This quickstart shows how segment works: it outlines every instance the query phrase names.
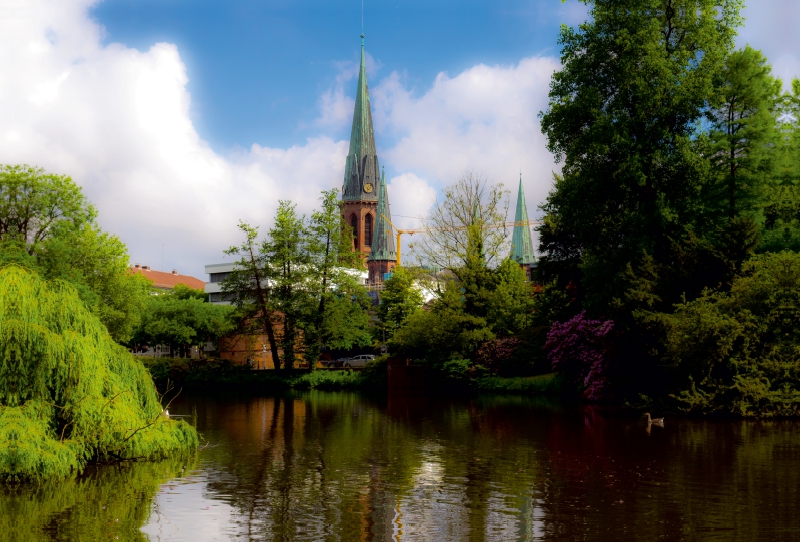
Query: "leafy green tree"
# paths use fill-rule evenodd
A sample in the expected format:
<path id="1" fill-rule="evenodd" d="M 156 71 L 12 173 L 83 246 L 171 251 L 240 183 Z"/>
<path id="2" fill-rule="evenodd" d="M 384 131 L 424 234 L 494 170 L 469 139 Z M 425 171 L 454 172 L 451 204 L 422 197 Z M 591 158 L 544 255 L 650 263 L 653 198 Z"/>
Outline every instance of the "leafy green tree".
<path id="1" fill-rule="evenodd" d="M 184 285 L 178 285 L 172 291 L 151 296 L 148 300 L 141 325 L 135 336 L 136 343 L 152 345 L 159 344 L 169 345 L 181 357 L 187 356 L 192 346 L 202 347 L 206 342 L 217 340 L 234 329 L 231 320 L 232 307 L 207 303 L 207 294 L 201 290 L 195 290 Z"/>
<path id="2" fill-rule="evenodd" d="M 401 327 L 408 317 L 420 309 L 423 303 L 422 293 L 415 283 L 415 275 L 403 267 L 398 267 L 393 272 L 391 277 L 384 282 L 384 287 L 380 294 L 380 304 L 378 308 L 378 314 L 387 338 L 391 339 L 396 331 Z"/>
<path id="3" fill-rule="evenodd" d="M 531 286 L 527 281 L 525 271 L 514 261 L 507 257 L 494 272 L 495 284 L 488 296 L 487 319 L 494 333 L 501 336 L 516 335 L 532 324 L 532 314 L 534 302 Z"/>
<path id="4" fill-rule="evenodd" d="M 14 240 L 24 243 L 29 254 L 36 254 L 43 241 L 68 231 L 78 231 L 84 226 L 93 225 L 97 213 L 70 177 L 63 175 L 48 174 L 43 169 L 25 165 L 1 165 L 0 170 L 0 241 Z"/>
<path id="5" fill-rule="evenodd" d="M 354 347 L 368 345 L 370 321 L 368 314 L 369 302 L 364 289 L 358 282 L 358 275 L 352 271 L 363 268 L 363 261 L 361 255 L 352 250 L 352 234 L 350 226 L 346 224 L 341 214 L 338 191 L 334 189 L 322 192 L 320 209 L 313 213 L 307 227 L 307 242 L 312 280 L 308 282 L 311 294 L 310 303 L 303 327 L 306 345 L 305 355 L 313 369 L 323 347 L 348 350 Z"/>
<path id="6" fill-rule="evenodd" d="M 298 354 L 302 354 L 312 368 L 318 358 L 319 348 L 323 344 L 331 348 L 348 348 L 370 344 L 370 321 L 367 311 L 369 305 L 365 290 L 358 282 L 357 274 L 344 265 L 361 266 L 359 255 L 349 250 L 347 231 L 343 229 L 334 191 L 323 192 L 321 210 L 314 213 L 309 224 L 303 216 L 297 216 L 295 205 L 287 201 L 280 202 L 274 225 L 263 245 L 268 265 L 268 281 L 272 284 L 273 299 L 282 323 L 281 346 L 286 367 L 292 367 Z"/>
<path id="7" fill-rule="evenodd" d="M 701 203 L 696 196 L 704 179 L 706 167 L 692 144 L 733 45 L 736 27 L 740 24 L 740 0 L 588 0 L 590 20 L 576 29 L 563 26 L 560 35 L 562 69 L 552 76 L 549 107 L 542 115 L 542 128 L 548 139 L 548 147 L 563 164 L 562 172 L 543 207 L 547 217 L 540 229 L 540 266 L 547 281 L 557 276 L 563 285 L 575 284 L 586 308 L 604 312 L 613 298 L 622 296 L 625 286 L 622 275 L 628 264 L 648 253 L 661 263 L 670 260 L 673 242 L 680 242 L 694 223 Z"/>
<path id="8" fill-rule="evenodd" d="M 127 343 L 140 322 L 141 314 L 150 290 L 150 283 L 146 278 L 130 273 L 127 249 L 119 238 L 102 231 L 95 222 L 96 212 L 69 176 L 49 174 L 40 168 L 23 165 L 2 165 L 0 169 L 0 261 L 15 262 L 37 270 L 48 279 L 58 278 L 67 281 L 76 287 L 82 299 L 107 328 L 116 342 Z"/>
<path id="9" fill-rule="evenodd" d="M 404 316 L 401 329 L 394 329 L 390 347 L 402 354 L 436 361 L 444 370 L 461 374 L 474 359 L 481 345 L 498 337 L 505 337 L 520 332 L 527 326 L 532 306 L 532 292 L 524 273 L 517 263 L 507 258 L 500 260 L 499 256 L 507 236 L 497 224 L 503 224 L 504 217 L 501 213 L 503 197 L 502 185 L 488 187 L 483 179 L 468 177 L 445 190 L 445 198 L 433 211 L 429 222 L 442 225 L 430 232 L 420 255 L 427 255 L 425 263 L 446 266 L 447 272 L 438 274 L 433 280 L 436 296 L 428 311 L 416 311 Z M 380 309 L 386 322 L 394 303 L 390 293 L 389 304 Z M 399 280 L 408 280 L 402 274 Z M 472 366 L 467 372 L 475 373 Z"/>
<path id="10" fill-rule="evenodd" d="M 434 301 L 429 312 L 422 314 L 418 311 L 407 318 L 405 328 L 395 333 L 394 345 L 403 354 L 433 359 L 439 362 L 444 362 L 453 357 L 470 359 L 482 343 L 495 337 L 487 319 L 489 300 L 495 277 L 492 270 L 487 267 L 484 243 L 486 239 L 479 198 L 465 199 L 473 206 L 471 214 L 463 216 L 463 221 L 468 221 L 459 231 L 459 236 L 463 237 L 463 252 L 454 251 L 451 255 L 449 274 L 437 278 L 437 297 Z M 448 191 L 441 207 L 445 209 L 461 209 L 463 196 L 474 194 L 475 186 L 471 190 L 463 190 L 466 186 L 462 181 L 452 190 Z M 453 212 L 453 216 L 460 220 L 459 213 Z"/>
<path id="11" fill-rule="evenodd" d="M 415 311 L 407 317 L 402 327 L 396 331 L 389 345 L 391 349 L 402 355 L 417 359 L 427 359 L 439 366 L 450 359 L 471 359 L 482 343 L 495 338 L 495 334 L 491 331 L 485 317 L 477 316 L 466 311 L 463 290 L 456 280 L 448 280 L 443 284 L 436 299 L 428 310 Z"/>
<path id="12" fill-rule="evenodd" d="M 106 326 L 113 338 L 121 344 L 127 344 L 140 324 L 143 311 L 150 296 L 152 284 L 147 278 L 130 272 L 127 248 L 117 237 L 104 232 L 97 227 L 87 225 L 77 232 L 56 236 L 43 242 L 37 260 L 42 274 L 46 277 L 66 280 L 75 286 L 82 298 Z"/>
<path id="13" fill-rule="evenodd" d="M 780 145 L 777 116 L 780 112 L 781 82 L 771 76 L 771 68 L 762 54 L 748 46 L 729 55 L 721 72 L 717 95 L 706 114 L 709 124 L 706 132 L 697 139 L 701 153 L 709 162 L 709 179 L 702 191 L 703 208 L 699 210 L 698 231 L 707 231 L 712 244 L 728 262 L 732 272 L 738 271 L 745 260 L 749 258 L 758 246 L 765 219 L 764 211 L 774 182 Z"/>
<path id="14" fill-rule="evenodd" d="M 467 226 L 467 247 L 463 265 L 450 269 L 456 279 L 462 293 L 464 311 L 473 316 L 486 319 L 489 311 L 489 296 L 496 279 L 492 269 L 489 269 L 485 250 L 484 237 L 486 229 L 482 219 L 476 217 L 475 222 Z"/>
<path id="15" fill-rule="evenodd" d="M 276 368 L 291 367 L 301 353 L 312 368 L 322 348 L 348 348 L 369 344 L 370 338 L 367 294 L 351 267 L 363 265 L 350 251 L 348 232 L 343 226 L 336 202 L 335 191 L 322 193 L 322 208 L 307 222 L 305 217 L 297 215 L 295 207 L 290 201 L 280 201 L 275 223 L 264 240 L 258 241 L 257 229 L 241 222 L 240 227 L 248 237 L 243 245 L 230 248 L 226 253 L 240 256 L 237 267 L 223 285 L 223 289 L 233 300 L 239 311 L 238 318 L 243 332 L 261 331 L 267 335 Z"/>
<path id="16" fill-rule="evenodd" d="M 268 278 L 269 273 L 267 256 L 258 240 L 258 228 L 241 221 L 238 228 L 245 234 L 245 239 L 241 245 L 231 247 L 224 252 L 228 255 L 239 256 L 236 266 L 222 285 L 222 291 L 237 309 L 237 317 L 239 332 L 247 334 L 262 333 L 266 336 L 271 355 L 276 369 L 281 370 L 281 361 L 275 329 L 277 310 L 273 296 L 273 290 Z"/>
<path id="17" fill-rule="evenodd" d="M 775 150 L 777 164 L 773 182 L 768 194 L 765 210 L 765 229 L 759 251 L 777 251 L 787 249 L 800 252 L 800 80 L 796 79 L 792 81 L 791 91 L 783 94 L 779 101 L 776 113 L 779 135 Z"/>
<path id="18" fill-rule="evenodd" d="M 533 296 L 533 301 L 532 322 L 534 326 L 546 327 L 548 328 L 556 321 L 566 321 L 575 315 L 574 304 L 564 289 L 560 288 L 556 280 L 551 281 L 551 282 L 544 284 L 540 292 Z"/>
<path id="19" fill-rule="evenodd" d="M 370 331 L 372 324 L 372 320 L 369 314 L 371 307 L 371 301 L 367 294 L 366 289 L 355 281 L 348 280 L 338 283 L 329 295 L 325 304 L 323 317 L 320 324 L 313 313 L 304 324 L 304 330 L 309 330 L 313 326 L 322 326 L 305 332 L 305 337 L 310 337 L 312 332 L 319 328 L 320 345 L 335 350 L 349 350 L 370 345 L 373 339 Z M 317 351 L 311 349 L 316 345 L 312 343 L 306 347 L 306 357 L 312 365 L 319 358 L 313 357 Z"/>
<path id="20" fill-rule="evenodd" d="M 288 201 L 280 201 L 274 224 L 262 246 L 267 264 L 266 269 L 266 279 L 270 284 L 274 306 L 282 324 L 279 345 L 283 352 L 283 365 L 289 369 L 294 365 L 300 344 L 298 332 L 302 324 L 302 318 L 307 302 L 311 269 L 311 262 L 306 244 L 308 235 L 305 223 L 305 218 L 297 215 L 295 205 Z"/>
<path id="21" fill-rule="evenodd" d="M 673 314 L 643 311 L 638 315 L 645 324 L 663 334 L 664 339 L 659 353 L 670 388 L 678 407 L 689 412 L 706 413 L 725 413 L 748 416 L 797 415 L 800 411 L 800 365 L 797 361 L 800 339 L 800 255 L 786 251 L 779 253 L 758 255 L 743 265 L 743 274 L 734 280 L 729 292 L 708 291 L 700 298 L 679 304 Z"/>

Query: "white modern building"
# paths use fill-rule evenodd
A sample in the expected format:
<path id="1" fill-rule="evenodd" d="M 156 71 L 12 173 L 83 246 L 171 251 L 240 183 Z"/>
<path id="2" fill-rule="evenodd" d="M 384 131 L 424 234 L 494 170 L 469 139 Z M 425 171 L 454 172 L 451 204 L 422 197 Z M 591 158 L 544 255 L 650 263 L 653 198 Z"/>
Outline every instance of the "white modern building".
<path id="1" fill-rule="evenodd" d="M 223 263 L 219 264 L 210 264 L 205 266 L 205 272 L 210 279 L 205 284 L 204 290 L 209 296 L 209 302 L 219 304 L 230 304 L 230 301 L 224 299 L 224 294 L 222 291 L 221 284 L 230 274 L 236 267 L 236 263 Z"/>
<path id="2" fill-rule="evenodd" d="M 225 295 L 222 291 L 222 283 L 236 267 L 236 263 L 221 263 L 219 264 L 210 264 L 205 266 L 205 272 L 208 276 L 208 282 L 206 282 L 204 290 L 209 296 L 209 303 L 226 304 L 230 304 L 229 300 L 225 299 Z M 361 283 L 366 285 L 369 277 L 367 270 L 354 270 L 348 269 L 345 271 L 358 279 Z"/>

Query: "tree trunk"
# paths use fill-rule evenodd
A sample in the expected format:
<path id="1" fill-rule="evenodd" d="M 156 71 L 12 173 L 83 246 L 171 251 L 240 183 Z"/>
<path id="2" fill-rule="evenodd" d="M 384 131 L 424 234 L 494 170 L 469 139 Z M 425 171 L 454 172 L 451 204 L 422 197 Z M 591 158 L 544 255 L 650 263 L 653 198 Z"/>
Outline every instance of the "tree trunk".
<path id="1" fill-rule="evenodd" d="M 281 370 L 281 364 L 273 327 L 271 319 L 272 313 L 268 306 L 266 295 L 261 283 L 263 278 L 259 272 L 251 243 L 249 249 L 255 284 L 257 298 L 260 307 L 262 324 L 263 328 L 268 340 L 273 361 L 276 370 Z"/>
<path id="2" fill-rule="evenodd" d="M 316 327 L 317 333 L 315 351 L 317 358 L 321 352 L 322 336 L 322 328 L 324 321 L 324 315 L 326 294 L 328 278 L 331 238 L 331 234 L 329 230 L 326 239 L 326 244 L 323 262 L 322 277 L 322 285 L 316 321 Z M 316 367 L 316 359 L 312 360 L 308 359 L 309 369 L 313 371 Z"/>

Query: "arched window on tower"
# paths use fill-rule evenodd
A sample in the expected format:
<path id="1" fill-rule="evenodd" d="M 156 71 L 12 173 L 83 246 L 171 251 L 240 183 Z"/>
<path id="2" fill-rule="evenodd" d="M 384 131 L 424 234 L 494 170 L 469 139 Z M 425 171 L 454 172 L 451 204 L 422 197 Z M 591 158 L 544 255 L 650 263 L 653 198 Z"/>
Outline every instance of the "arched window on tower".
<path id="1" fill-rule="evenodd" d="M 365 246 L 372 246 L 372 240 L 373 220 L 371 214 L 367 214 L 365 217 L 364 230 L 364 242 Z"/>
<path id="2" fill-rule="evenodd" d="M 356 214 L 352 214 L 350 220 L 350 224 L 352 228 L 353 239 L 354 241 L 354 245 L 357 251 L 359 249 L 358 234 L 358 219 Z"/>

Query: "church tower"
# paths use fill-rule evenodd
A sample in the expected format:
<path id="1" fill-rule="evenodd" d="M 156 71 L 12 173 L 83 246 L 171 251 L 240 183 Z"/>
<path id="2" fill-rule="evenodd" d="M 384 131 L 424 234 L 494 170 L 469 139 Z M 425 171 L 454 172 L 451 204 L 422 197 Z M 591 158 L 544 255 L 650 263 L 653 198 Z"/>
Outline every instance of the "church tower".
<path id="1" fill-rule="evenodd" d="M 515 224 L 512 237 L 511 248 L 511 259 L 515 260 L 525 271 L 527 277 L 531 280 L 531 268 L 535 262 L 535 259 L 531 234 L 528 222 L 528 216 L 521 176 L 520 173 L 520 179 L 515 216 Z"/>
<path id="2" fill-rule="evenodd" d="M 380 265 L 368 264 L 370 271 L 370 282 L 375 283 L 382 282 L 383 274 L 378 269 L 393 268 L 396 261 L 393 237 L 388 225 L 378 212 L 381 199 L 383 203 L 383 214 L 388 217 L 389 207 L 388 196 L 385 192 L 385 182 L 381 182 L 379 162 L 376 151 L 365 64 L 364 35 L 361 34 L 361 56 L 358 83 L 348 156 L 347 156 L 341 203 L 344 222 L 353 228 L 353 249 L 366 255 L 369 262 L 373 251 L 377 249 L 379 253 L 370 261 L 377 262 L 384 262 Z"/>
<path id="3" fill-rule="evenodd" d="M 367 263 L 369 274 L 369 283 L 374 284 L 382 283 L 385 275 L 392 272 L 396 265 L 397 257 L 394 237 L 389 223 L 391 219 L 385 176 L 385 172 L 382 172 L 378 195 L 378 199 L 376 211 L 375 228 L 371 250 L 367 259 Z"/>

